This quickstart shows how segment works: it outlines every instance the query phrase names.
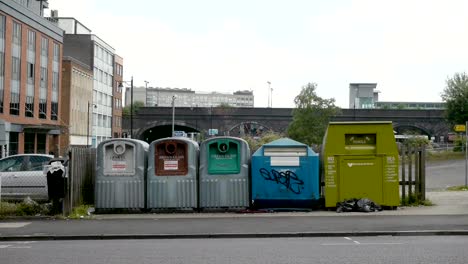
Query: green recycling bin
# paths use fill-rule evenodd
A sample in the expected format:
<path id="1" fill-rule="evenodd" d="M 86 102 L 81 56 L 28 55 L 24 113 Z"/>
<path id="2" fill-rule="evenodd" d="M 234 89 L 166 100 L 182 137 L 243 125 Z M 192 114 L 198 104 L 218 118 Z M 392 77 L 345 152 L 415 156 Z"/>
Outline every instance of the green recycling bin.
<path id="1" fill-rule="evenodd" d="M 249 174 L 250 150 L 247 142 L 241 138 L 229 137 L 224 137 L 217 137 L 211 138 L 201 143 L 200 148 L 200 165 L 199 169 L 200 199 L 200 208 L 244 208 L 249 206 Z"/>
<path id="2" fill-rule="evenodd" d="M 325 207 L 336 207 L 337 203 L 349 199 L 367 198 L 382 206 L 398 206 L 400 201 L 399 196 L 398 151 L 391 121 L 377 121 L 375 122 L 330 122 L 327 129 L 322 147 L 322 180 L 325 184 L 324 188 L 325 202 Z"/>

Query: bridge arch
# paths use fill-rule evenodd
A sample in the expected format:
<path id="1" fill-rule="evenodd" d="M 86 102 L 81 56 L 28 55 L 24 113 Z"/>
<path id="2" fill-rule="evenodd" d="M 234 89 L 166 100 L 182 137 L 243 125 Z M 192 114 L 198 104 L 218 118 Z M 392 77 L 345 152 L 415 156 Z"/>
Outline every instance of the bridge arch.
<path id="1" fill-rule="evenodd" d="M 148 123 L 145 127 L 141 128 L 135 136 L 136 138 L 150 143 L 155 140 L 172 136 L 172 122 L 164 121 L 160 121 L 158 122 L 154 122 Z M 188 122 L 174 121 L 174 131 L 183 131 L 188 134 L 191 133 L 196 133 L 198 134 L 202 132 L 193 124 L 187 123 Z"/>
<path id="2" fill-rule="evenodd" d="M 427 135 L 429 138 L 434 135 L 426 128 L 418 125 L 412 124 L 402 124 L 394 123 L 393 128 L 397 135 L 398 134 L 420 134 Z"/>

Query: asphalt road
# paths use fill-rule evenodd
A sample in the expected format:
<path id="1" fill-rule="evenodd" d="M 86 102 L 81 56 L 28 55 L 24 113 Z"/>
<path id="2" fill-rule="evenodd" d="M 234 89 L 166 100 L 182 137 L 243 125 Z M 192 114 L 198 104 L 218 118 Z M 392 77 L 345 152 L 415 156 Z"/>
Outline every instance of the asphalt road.
<path id="1" fill-rule="evenodd" d="M 451 186 L 459 186 L 465 184 L 465 160 L 449 160 L 447 161 L 438 161 L 430 162 L 426 163 L 426 189 L 431 190 L 444 189 Z"/>
<path id="2" fill-rule="evenodd" d="M 61 220 L 3 221 L 0 226 L 0 237 L 43 236 L 55 237 L 59 236 L 96 237 L 107 235 L 124 235 L 128 238 L 155 235 L 189 235 L 204 236 L 216 234 L 274 234 L 307 233 L 366 232 L 401 231 L 442 230 L 468 230 L 468 215 L 380 215 L 376 213 L 367 215 L 337 214 L 333 216 L 255 216 L 242 217 L 182 218 L 159 218 L 155 214 L 154 219 L 119 219 L 97 220 Z M 13 225 L 10 229 L 7 225 Z"/>
<path id="3" fill-rule="evenodd" d="M 232 264 L 241 263 L 276 263 L 280 264 L 291 263 L 331 263 L 335 264 L 344 263 L 350 264 L 357 263 L 361 264 L 380 263 L 428 263 L 463 264 L 468 263 L 467 236 L 452 237 L 448 236 L 426 237 L 397 237 L 382 236 L 378 237 L 345 237 L 323 238 L 279 238 L 257 239 L 213 239 L 143 240 L 73 241 L 36 241 L 14 242 L 0 242 L 0 263 L 48 264 L 61 263 L 98 263 L 102 264 L 135 263 L 143 264 L 150 263 L 188 263 L 195 264 L 228 263 Z"/>

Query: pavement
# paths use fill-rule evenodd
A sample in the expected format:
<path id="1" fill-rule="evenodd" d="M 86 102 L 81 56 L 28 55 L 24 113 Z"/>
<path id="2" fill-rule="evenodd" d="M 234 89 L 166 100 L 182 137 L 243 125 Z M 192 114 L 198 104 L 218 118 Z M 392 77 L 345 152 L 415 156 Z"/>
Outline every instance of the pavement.
<path id="1" fill-rule="evenodd" d="M 85 240 L 96 239 L 150 239 L 191 238 L 290 237 L 345 236 L 366 236 L 389 235 L 396 236 L 419 235 L 468 235 L 468 191 L 432 191 L 426 193 L 426 197 L 435 205 L 431 206 L 401 207 L 395 210 L 385 210 L 380 212 L 364 213 L 337 213 L 333 211 L 289 212 L 252 213 L 240 212 L 182 213 L 111 214 L 93 214 L 76 220 L 66 219 L 35 219 L 15 218 L 0 221 L 0 241 L 11 240 L 62 240 L 81 239 Z"/>

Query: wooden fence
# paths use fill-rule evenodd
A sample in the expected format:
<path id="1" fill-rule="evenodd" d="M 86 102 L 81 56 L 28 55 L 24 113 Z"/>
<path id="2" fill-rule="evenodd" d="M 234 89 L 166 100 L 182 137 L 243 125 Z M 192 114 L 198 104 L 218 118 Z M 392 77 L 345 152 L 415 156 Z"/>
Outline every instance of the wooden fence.
<path id="1" fill-rule="evenodd" d="M 96 149 L 92 148 L 72 147 L 69 151 L 69 158 L 67 194 L 64 200 L 64 214 L 66 215 L 70 214 L 73 208 L 85 204 L 94 204 L 94 182 L 96 167 Z"/>
<path id="2" fill-rule="evenodd" d="M 400 182 L 402 203 L 412 200 L 420 201 L 424 201 L 426 198 L 425 193 L 425 180 L 426 176 L 425 163 L 425 147 L 407 147 L 403 145 L 400 147 L 401 165 Z"/>

